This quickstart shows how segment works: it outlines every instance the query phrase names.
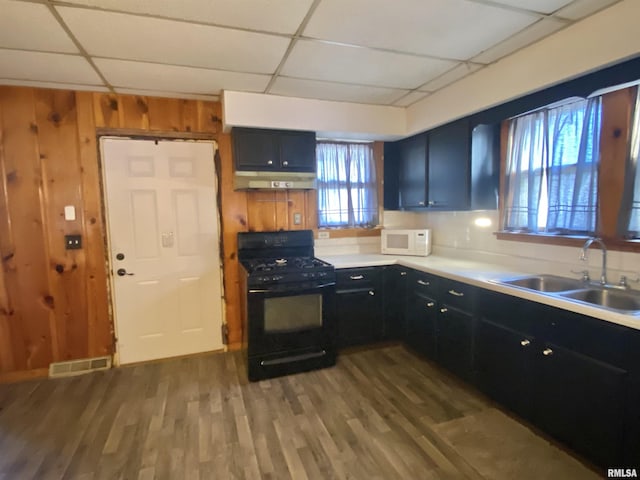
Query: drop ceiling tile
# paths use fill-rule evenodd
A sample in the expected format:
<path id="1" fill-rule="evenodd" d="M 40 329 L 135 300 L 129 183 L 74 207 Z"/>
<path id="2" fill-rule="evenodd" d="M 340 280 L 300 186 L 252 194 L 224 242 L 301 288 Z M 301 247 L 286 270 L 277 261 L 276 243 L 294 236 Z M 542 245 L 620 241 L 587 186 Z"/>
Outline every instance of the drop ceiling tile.
<path id="1" fill-rule="evenodd" d="M 418 91 L 413 91 L 396 101 L 393 105 L 401 107 L 407 107 L 412 104 L 424 98 L 431 93 Z"/>
<path id="2" fill-rule="evenodd" d="M 502 57 L 514 52 L 519 49 L 531 44 L 553 33 L 566 26 L 566 22 L 549 17 L 541 20 L 531 26 L 508 39 L 484 51 L 472 59 L 472 61 L 486 64 L 491 63 Z"/>
<path id="3" fill-rule="evenodd" d="M 29 50 L 37 50 L 68 53 L 78 53 L 78 50 L 67 34 L 46 6 L 42 4 L 30 3 L 7 0 L 0 0 L 0 44 L 0 48 L 9 48 Z"/>
<path id="4" fill-rule="evenodd" d="M 197 68 L 138 62 L 98 58 L 94 60 L 96 65 L 110 84 L 116 87 L 132 89 L 146 89 L 169 92 L 178 92 L 209 95 L 218 95 L 222 89 L 229 89 L 254 92 L 263 92 L 271 77 L 267 75 L 249 74 Z"/>
<path id="5" fill-rule="evenodd" d="M 355 45 L 367 46 L 430 55 L 442 58 L 466 60 L 536 21 L 538 16 L 466 0 L 396 0 L 392 2 L 387 0 L 322 0 L 304 31 L 304 36 Z"/>
<path id="6" fill-rule="evenodd" d="M 134 95 L 152 97 L 177 98 L 186 99 L 212 101 L 219 101 L 220 97 L 217 95 L 206 95 L 190 94 L 182 92 L 167 92 L 152 90 L 119 88 L 115 88 L 116 93 L 130 95 Z"/>
<path id="7" fill-rule="evenodd" d="M 412 89 L 441 74 L 456 64 L 452 61 L 440 60 L 335 44 L 305 40 L 301 40 L 296 43 L 284 65 L 281 73 L 286 76 L 391 88 Z"/>
<path id="8" fill-rule="evenodd" d="M 71 0 L 66 3 L 96 7 L 133 13 L 146 14 L 193 21 L 257 30 L 292 34 L 296 31 L 310 7 L 312 0 L 198 0 L 168 1 L 146 0 Z"/>
<path id="9" fill-rule="evenodd" d="M 73 83 L 64 83 L 40 81 L 6 79 L 0 78 L 0 85 L 6 85 L 19 86 L 54 89 L 89 91 L 102 92 L 109 92 L 108 88 L 104 86 L 94 85 L 85 85 Z"/>
<path id="10" fill-rule="evenodd" d="M 432 92 L 458 80 L 483 67 L 482 65 L 469 63 L 460 63 L 449 71 L 420 87 L 419 90 L 423 91 Z"/>
<path id="11" fill-rule="evenodd" d="M 269 93 L 278 95 L 336 101 L 387 105 L 408 92 L 407 90 L 385 88 L 329 82 L 285 77 L 278 77 L 275 81 Z"/>
<path id="12" fill-rule="evenodd" d="M 166 20 L 132 15 L 69 7 L 57 7 L 67 25 L 89 53 L 94 56 L 172 64 L 256 73 L 270 73 L 274 72 L 289 44 L 289 39 L 282 37 L 224 28 L 191 24 L 180 21 Z"/>
<path id="13" fill-rule="evenodd" d="M 578 20 L 594 13 L 600 10 L 619 2 L 621 0 L 576 0 L 575 2 L 558 11 L 555 15 L 572 20 Z"/>
<path id="14" fill-rule="evenodd" d="M 0 78 L 37 81 L 71 83 L 93 85 L 103 85 L 102 80 L 91 66 L 83 57 L 74 55 L 53 53 L 32 52 L 26 51 L 0 49 Z"/>
<path id="15" fill-rule="evenodd" d="M 559 9 L 571 3 L 574 0 L 534 0 L 536 1 L 528 0 L 492 0 L 496 3 L 546 14 L 550 14 Z"/>

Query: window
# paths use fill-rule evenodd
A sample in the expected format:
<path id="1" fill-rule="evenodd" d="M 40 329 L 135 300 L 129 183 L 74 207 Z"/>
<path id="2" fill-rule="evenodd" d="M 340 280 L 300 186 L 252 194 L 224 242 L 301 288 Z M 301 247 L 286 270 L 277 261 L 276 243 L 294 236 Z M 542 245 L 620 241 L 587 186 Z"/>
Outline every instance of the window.
<path id="1" fill-rule="evenodd" d="M 631 201 L 626 203 L 630 206 L 628 214 L 629 218 L 626 231 L 626 237 L 636 239 L 640 238 L 640 166 L 637 164 L 640 159 L 640 88 L 636 94 L 632 123 L 632 127 L 629 145 L 629 152 L 627 162 L 628 171 L 631 173 L 630 177 L 634 182 L 633 192 Z"/>
<path id="2" fill-rule="evenodd" d="M 510 120 L 505 175 L 505 200 L 503 214 L 503 229 L 509 231 L 555 234 L 591 234 L 596 231 L 598 188 L 598 163 L 600 152 L 600 140 L 602 101 L 600 97 L 588 99 L 571 99 Z"/>
<path id="3" fill-rule="evenodd" d="M 318 227 L 372 227 L 378 225 L 378 189 L 372 143 L 352 143 L 319 141 L 316 146 L 318 185 Z"/>

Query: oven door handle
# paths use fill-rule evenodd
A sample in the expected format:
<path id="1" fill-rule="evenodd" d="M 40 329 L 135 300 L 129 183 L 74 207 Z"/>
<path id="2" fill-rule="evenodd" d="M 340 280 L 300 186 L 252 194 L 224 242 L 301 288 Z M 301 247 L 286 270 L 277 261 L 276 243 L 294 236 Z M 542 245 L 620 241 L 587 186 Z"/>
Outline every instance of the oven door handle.
<path id="1" fill-rule="evenodd" d="M 293 292 L 300 291 L 300 288 L 294 287 L 289 290 L 269 289 L 249 289 L 249 293 L 265 293 L 284 292 L 289 291 Z M 335 282 L 331 282 L 327 283 L 314 285 L 308 288 L 304 288 L 305 291 L 310 290 L 314 290 L 328 287 L 335 286 Z"/>

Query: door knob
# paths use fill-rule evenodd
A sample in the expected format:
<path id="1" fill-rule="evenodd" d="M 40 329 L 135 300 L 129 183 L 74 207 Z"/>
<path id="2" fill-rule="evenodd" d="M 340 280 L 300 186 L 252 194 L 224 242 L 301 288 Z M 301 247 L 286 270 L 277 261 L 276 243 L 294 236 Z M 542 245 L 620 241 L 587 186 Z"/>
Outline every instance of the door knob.
<path id="1" fill-rule="evenodd" d="M 547 348 L 542 351 L 543 355 L 548 356 L 552 355 L 553 354 L 553 350 L 551 348 Z"/>
<path id="2" fill-rule="evenodd" d="M 118 269 L 116 273 L 117 273 L 118 276 L 132 276 L 135 274 L 133 273 L 127 273 L 127 271 L 123 268 L 119 268 L 121 269 Z"/>
<path id="3" fill-rule="evenodd" d="M 523 346 L 527 346 L 531 343 L 530 342 L 528 339 L 525 339 L 521 340 L 520 344 Z"/>

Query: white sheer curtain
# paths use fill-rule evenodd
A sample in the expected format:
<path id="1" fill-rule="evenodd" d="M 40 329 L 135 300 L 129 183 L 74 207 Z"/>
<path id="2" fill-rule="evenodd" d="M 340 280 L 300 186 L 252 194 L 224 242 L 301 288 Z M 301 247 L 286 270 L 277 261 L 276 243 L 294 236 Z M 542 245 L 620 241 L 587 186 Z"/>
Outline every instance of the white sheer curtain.
<path id="1" fill-rule="evenodd" d="M 372 143 L 351 143 L 318 141 L 316 146 L 318 190 L 318 223 L 320 227 L 340 227 L 374 226 L 378 224 L 378 206 L 376 174 Z"/>
<path id="2" fill-rule="evenodd" d="M 548 121 L 549 139 L 547 180 L 548 184 L 548 213 L 546 227 L 547 232 L 563 233 L 567 232 L 580 233 L 590 233 L 595 231 L 597 214 L 597 189 L 601 117 L 601 97 L 597 97 L 548 110 Z"/>
<path id="3" fill-rule="evenodd" d="M 586 99 L 572 100 L 561 105 L 550 107 L 513 119 L 510 126 L 506 173 L 506 193 L 503 225 L 506 230 L 533 232 L 568 233 L 592 233 L 596 228 L 599 143 L 601 120 L 601 97 Z"/>

